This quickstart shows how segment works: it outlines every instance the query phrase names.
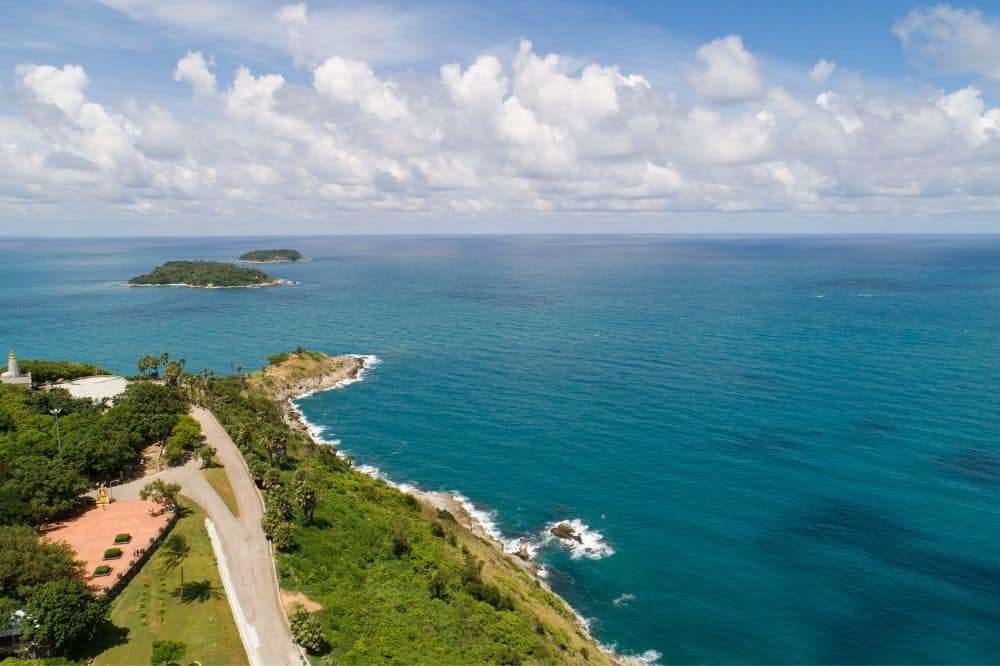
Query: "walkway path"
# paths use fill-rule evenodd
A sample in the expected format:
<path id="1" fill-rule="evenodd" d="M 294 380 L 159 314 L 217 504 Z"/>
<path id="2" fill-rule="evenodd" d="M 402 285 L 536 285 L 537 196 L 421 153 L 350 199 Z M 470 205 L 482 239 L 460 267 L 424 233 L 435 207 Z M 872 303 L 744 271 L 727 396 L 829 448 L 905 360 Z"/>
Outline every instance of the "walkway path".
<path id="1" fill-rule="evenodd" d="M 169 469 L 113 488 L 113 496 L 118 499 L 136 499 L 142 487 L 154 477 L 182 484 L 182 494 L 199 504 L 213 523 L 222 553 L 218 563 L 228 571 L 219 572 L 232 584 L 226 586 L 251 666 L 276 666 L 301 664 L 300 654 L 294 645 L 279 596 L 271 550 L 260 524 L 263 513 L 262 503 L 239 450 L 209 410 L 194 407 L 190 413 L 200 423 L 207 442 L 216 449 L 218 459 L 224 466 L 237 499 L 240 517 L 234 517 L 223 501 L 200 472 L 200 462 L 193 460 L 182 466 Z"/>

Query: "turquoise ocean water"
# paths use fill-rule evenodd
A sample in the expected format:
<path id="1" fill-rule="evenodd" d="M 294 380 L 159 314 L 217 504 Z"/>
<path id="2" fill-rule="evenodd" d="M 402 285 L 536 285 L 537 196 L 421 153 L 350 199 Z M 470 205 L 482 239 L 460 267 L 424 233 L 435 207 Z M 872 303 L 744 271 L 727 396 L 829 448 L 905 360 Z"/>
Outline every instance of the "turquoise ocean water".
<path id="1" fill-rule="evenodd" d="M 490 238 L 378 238 L 0 241 L 0 341 L 27 357 L 86 359 L 129 374 L 138 355 L 168 351 L 198 368 L 256 367 L 271 353 L 299 345 L 335 353 L 376 354 L 380 360 L 363 382 L 303 399 L 299 406 L 326 437 L 394 480 L 459 492 L 487 514 L 506 538 L 534 545 L 553 585 L 587 619 L 599 639 L 625 653 L 659 653 L 661 662 L 751 663 L 1000 662 L 1000 237 L 718 238 L 672 237 L 494 237 Z M 300 284 L 261 290 L 127 289 L 124 280 L 170 258 L 228 258 L 261 246 L 298 247 L 314 260 L 268 269 Z M 546 524 L 579 519 L 594 549 L 582 555 L 544 538 Z"/>

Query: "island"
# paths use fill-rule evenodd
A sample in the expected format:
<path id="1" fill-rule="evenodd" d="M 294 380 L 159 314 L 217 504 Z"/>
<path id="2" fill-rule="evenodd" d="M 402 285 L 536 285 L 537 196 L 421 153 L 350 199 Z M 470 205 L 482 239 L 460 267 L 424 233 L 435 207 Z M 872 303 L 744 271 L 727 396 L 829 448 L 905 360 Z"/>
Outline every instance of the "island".
<path id="1" fill-rule="evenodd" d="M 238 266 L 234 264 L 211 261 L 169 261 L 157 267 L 149 273 L 134 277 L 127 282 L 128 286 L 178 286 L 200 288 L 242 288 L 271 286 L 288 283 L 285 280 L 273 277 L 258 269 Z"/>
<path id="2" fill-rule="evenodd" d="M 239 262 L 250 263 L 277 263 L 298 262 L 305 261 L 307 258 L 300 252 L 296 250 L 286 249 L 267 249 L 265 250 L 256 250 L 245 253 L 239 257 Z"/>

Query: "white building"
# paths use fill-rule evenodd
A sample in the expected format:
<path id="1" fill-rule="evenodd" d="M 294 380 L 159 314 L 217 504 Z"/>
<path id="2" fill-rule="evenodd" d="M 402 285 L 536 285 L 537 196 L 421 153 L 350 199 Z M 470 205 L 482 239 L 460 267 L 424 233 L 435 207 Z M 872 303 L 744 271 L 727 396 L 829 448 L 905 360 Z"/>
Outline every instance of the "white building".
<path id="1" fill-rule="evenodd" d="M 23 375 L 17 362 L 14 350 L 10 349 L 8 355 L 8 367 L 7 371 L 0 375 L 0 383 L 8 384 L 25 385 L 30 387 L 32 382 L 30 373 Z"/>

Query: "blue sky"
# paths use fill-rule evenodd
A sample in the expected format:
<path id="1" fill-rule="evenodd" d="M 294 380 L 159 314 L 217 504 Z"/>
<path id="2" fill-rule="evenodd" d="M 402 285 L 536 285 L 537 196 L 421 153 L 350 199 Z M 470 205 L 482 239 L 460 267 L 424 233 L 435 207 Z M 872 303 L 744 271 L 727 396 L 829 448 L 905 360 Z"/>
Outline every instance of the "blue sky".
<path id="1" fill-rule="evenodd" d="M 276 229 L 307 233 L 513 231 L 851 231 L 1000 231 L 1000 9 L 993 3 L 952 5 L 903 2 L 703 2 L 371 4 L 245 0 L 65 0 L 39 3 L 5 2 L 0 40 L 0 233 L 260 233 Z"/>

